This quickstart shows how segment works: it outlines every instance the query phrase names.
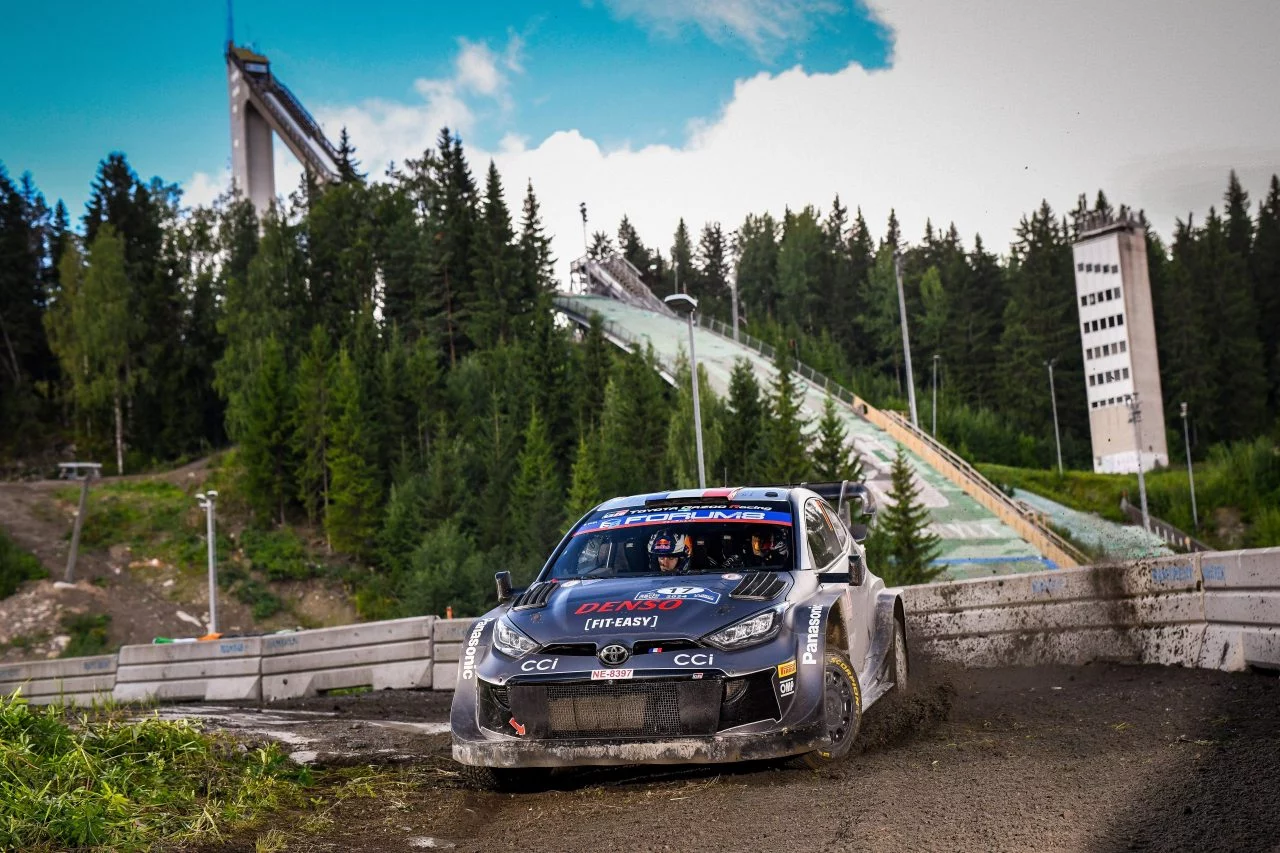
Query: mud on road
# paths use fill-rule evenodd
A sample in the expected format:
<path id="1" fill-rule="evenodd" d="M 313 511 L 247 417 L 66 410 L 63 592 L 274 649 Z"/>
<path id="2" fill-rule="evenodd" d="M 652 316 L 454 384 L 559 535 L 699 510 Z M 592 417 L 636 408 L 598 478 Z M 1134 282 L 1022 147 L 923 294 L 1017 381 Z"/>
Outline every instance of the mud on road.
<path id="1" fill-rule="evenodd" d="M 355 766 L 377 765 L 384 785 L 327 805 L 293 809 L 269 819 L 279 850 L 407 851 L 442 846 L 464 851 L 544 850 L 557 851 L 978 850 L 1280 850 L 1280 679 L 1271 675 L 1097 664 L 1089 666 L 935 672 L 906 702 L 867 713 L 862 751 L 822 774 L 779 762 L 673 770 L 637 768 L 556 771 L 539 790 L 511 795 L 468 789 L 455 772 L 444 727 L 449 694 L 391 692 L 304 700 L 265 708 L 199 712 L 261 719 L 308 741 L 297 748 L 314 752 L 316 762 L 349 768 L 321 774 L 317 794 L 324 796 L 327 775 L 352 774 Z M 253 850 L 267 829 L 259 827 L 200 850 Z"/>

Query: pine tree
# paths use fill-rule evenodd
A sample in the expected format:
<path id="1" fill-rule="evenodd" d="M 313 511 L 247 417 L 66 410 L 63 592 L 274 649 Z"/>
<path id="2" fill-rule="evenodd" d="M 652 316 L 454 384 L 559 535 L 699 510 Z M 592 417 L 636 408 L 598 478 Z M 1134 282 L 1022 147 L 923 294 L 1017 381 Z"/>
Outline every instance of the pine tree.
<path id="1" fill-rule="evenodd" d="M 590 259 L 600 261 L 615 254 L 615 249 L 612 239 L 606 232 L 601 231 L 597 231 L 592 234 L 590 243 L 587 254 Z"/>
<path id="2" fill-rule="evenodd" d="M 699 312 L 706 315 L 728 318 L 731 298 L 728 280 L 728 248 L 723 230 L 718 222 L 705 224 L 701 234 L 695 266 L 690 281 L 692 286 L 689 291 L 699 299 Z"/>
<path id="3" fill-rule="evenodd" d="M 1251 254 L 1255 304 L 1257 309 L 1259 337 L 1263 347 L 1265 368 L 1267 372 L 1270 416 L 1274 421 L 1280 413 L 1280 178 L 1273 174 L 1270 183 L 1268 193 L 1260 208 Z"/>
<path id="4" fill-rule="evenodd" d="M 564 497 L 545 423 L 535 408 L 524 431 L 523 445 L 517 460 L 518 472 L 512 488 L 512 513 L 515 543 L 519 553 L 531 558 L 545 558 L 561 534 L 560 526 L 564 510 Z"/>
<path id="5" fill-rule="evenodd" d="M 768 401 L 768 411 L 764 434 L 761 474 L 766 483 L 779 485 L 796 484 L 807 481 L 811 478 L 812 471 L 804 429 L 807 425 L 801 414 L 801 395 L 796 387 L 792 372 L 792 361 L 784 348 L 779 348 L 775 362 L 777 372 Z"/>
<path id="6" fill-rule="evenodd" d="M 590 434 L 597 429 L 604 398 L 604 392 L 610 375 L 612 363 L 612 345 L 605 339 L 603 331 L 603 321 L 600 315 L 593 314 L 588 328 L 583 335 L 581 345 L 575 349 L 575 374 L 574 383 L 576 398 L 575 406 L 577 433 Z"/>
<path id="7" fill-rule="evenodd" d="M 364 173 L 359 172 L 360 163 L 355 157 L 355 148 L 350 139 L 347 128 L 343 126 L 340 131 L 338 150 L 338 170 L 340 178 L 345 182 L 358 181 L 363 181 L 366 176 Z"/>
<path id="8" fill-rule="evenodd" d="M 328 336 L 320 325 L 312 329 L 309 346 L 299 362 L 293 430 L 293 447 L 297 460 L 298 495 L 312 524 L 327 517 L 329 502 L 329 475 L 328 440 L 333 413 L 331 399 L 333 375 L 333 356 Z"/>
<path id="9" fill-rule="evenodd" d="M 688 228 L 682 217 L 678 223 L 671 249 L 671 277 L 664 285 L 664 290 L 689 292 L 688 285 L 694 273 L 693 252 L 692 243 Z"/>
<path id="10" fill-rule="evenodd" d="M 696 488 L 698 484 L 697 446 L 690 370 L 688 362 L 681 353 L 676 372 L 676 399 L 671 411 L 665 442 L 666 448 L 664 467 L 667 473 L 666 484 L 675 488 Z M 720 401 L 710 387 L 704 365 L 699 365 L 700 399 L 704 467 L 708 484 L 714 483 L 722 477 L 722 414 Z"/>
<path id="11" fill-rule="evenodd" d="M 779 293 L 778 318 L 785 324 L 793 324 L 807 333 L 814 333 L 830 308 L 829 298 L 824 298 L 824 281 L 829 280 L 830 258 L 826 250 L 826 239 L 816 211 L 812 206 L 806 206 L 799 214 L 788 213 L 784 221 L 778 257 L 778 287 Z"/>
<path id="12" fill-rule="evenodd" d="M 283 524 L 287 502 L 294 493 L 292 456 L 293 388 L 289 379 L 285 352 L 281 343 L 273 336 L 256 344 L 253 370 L 241 395 L 244 406 L 231 437 L 239 443 L 239 457 L 244 473 L 243 485 L 247 501 L 261 519 L 274 519 Z"/>
<path id="13" fill-rule="evenodd" d="M 538 309 L 542 298 L 556 289 L 553 271 L 554 259 L 551 254 L 551 241 L 545 232 L 540 212 L 540 208 L 531 183 L 529 181 L 522 209 L 521 231 L 518 244 L 521 286 L 516 297 L 515 310 L 518 315 L 523 316 Z"/>
<path id="14" fill-rule="evenodd" d="M 376 467 L 369 454 L 369 415 L 361 398 L 359 378 L 354 361 L 344 346 L 339 353 L 334 372 L 332 398 L 333 415 L 329 432 L 330 499 L 325 520 L 325 529 L 334 549 L 358 557 L 366 556 L 372 547 L 374 534 L 379 528 L 378 512 L 380 501 Z"/>
<path id="15" fill-rule="evenodd" d="M 91 411 L 109 405 L 113 427 L 117 474 L 124 474 L 125 414 L 138 381 L 130 343 L 137 340 L 135 318 L 130 312 L 131 284 L 127 272 L 125 243 L 110 224 L 99 229 L 90 246 L 88 263 L 73 314 L 79 352 L 87 362 L 84 407 Z"/>
<path id="16" fill-rule="evenodd" d="M 919 489 L 915 484 L 912 468 L 903 449 L 899 446 L 891 471 L 891 486 L 888 495 L 890 504 L 878 514 L 877 525 L 887 539 L 887 561 L 882 563 L 879 572 L 887 585 L 895 586 L 930 582 L 945 570 L 944 566 L 931 564 L 939 552 L 941 538 L 928 530 L 930 519 L 929 512 L 919 500 Z"/>
<path id="17" fill-rule="evenodd" d="M 510 341 L 516 328 L 522 330 L 532 305 L 525 305 L 520 292 L 521 276 L 520 253 L 515 243 L 509 214 L 504 200 L 502 184 L 495 164 L 491 160 L 486 178 L 483 208 L 476 234 L 473 274 L 474 298 L 469 336 L 479 348 L 489 348 L 500 342 Z"/>
<path id="18" fill-rule="evenodd" d="M 832 396 L 825 396 L 823 415 L 818 424 L 817 442 L 813 454 L 814 473 L 818 480 L 827 482 L 847 480 L 860 481 L 864 477 L 860 455 L 851 448 L 847 440 L 847 429 L 837 410 Z"/>
<path id="19" fill-rule="evenodd" d="M 597 457 L 599 448 L 583 434 L 579 439 L 570 475 L 570 485 L 565 508 L 565 526 L 571 525 L 604 500 L 599 481 Z"/>
<path id="20" fill-rule="evenodd" d="M 765 423 L 765 407 L 752 365 L 745 359 L 739 358 L 735 362 L 731 376 L 724 431 L 724 465 L 727 469 L 727 479 L 730 484 L 749 484 L 762 480 L 759 470 L 762 457 Z"/>
<path id="21" fill-rule="evenodd" d="M 740 303 L 739 309 L 742 316 L 769 318 L 777 316 L 778 295 L 778 225 L 769 213 L 758 216 L 749 214 L 734 236 L 734 253 L 737 257 L 736 268 L 736 279 Z"/>

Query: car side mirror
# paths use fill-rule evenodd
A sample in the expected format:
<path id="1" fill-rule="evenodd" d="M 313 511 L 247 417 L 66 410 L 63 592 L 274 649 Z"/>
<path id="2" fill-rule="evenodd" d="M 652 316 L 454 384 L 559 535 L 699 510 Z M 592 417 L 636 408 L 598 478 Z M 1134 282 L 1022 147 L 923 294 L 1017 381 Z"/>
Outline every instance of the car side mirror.
<path id="1" fill-rule="evenodd" d="M 511 579 L 511 574 L 508 570 L 495 573 L 495 579 L 498 601 L 500 605 L 513 598 L 513 589 Z"/>
<path id="2" fill-rule="evenodd" d="M 861 543 L 865 541 L 869 532 L 869 526 L 863 522 L 858 524 L 851 524 L 849 528 L 851 535 L 856 542 Z"/>
<path id="3" fill-rule="evenodd" d="M 850 584 L 856 586 L 861 586 L 865 578 L 866 567 L 860 552 L 855 549 L 850 554 L 848 560 L 849 564 Z"/>

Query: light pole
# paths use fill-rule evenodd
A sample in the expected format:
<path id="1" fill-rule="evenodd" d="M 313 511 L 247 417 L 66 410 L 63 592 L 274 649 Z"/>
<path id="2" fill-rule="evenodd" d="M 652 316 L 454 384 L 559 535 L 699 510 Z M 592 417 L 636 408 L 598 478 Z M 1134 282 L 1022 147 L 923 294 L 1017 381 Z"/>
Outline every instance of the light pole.
<path id="1" fill-rule="evenodd" d="M 1189 440 L 1188 413 L 1188 405 L 1185 401 L 1180 404 L 1181 411 L 1180 413 L 1184 428 L 1184 444 L 1186 452 L 1193 520 L 1196 531 L 1198 532 L 1198 517 L 1194 479 Z"/>
<path id="2" fill-rule="evenodd" d="M 1138 474 L 1143 525 L 1144 529 L 1150 531 L 1150 522 L 1145 484 L 1144 468 L 1142 455 L 1141 416 L 1138 393 L 1134 392 L 1127 400 L 1130 413 L 1129 421 L 1134 427 L 1135 446 L 1137 454 Z"/>
<path id="3" fill-rule="evenodd" d="M 935 353 L 932 357 L 933 374 L 932 379 L 932 434 L 936 439 L 937 433 L 937 379 L 938 363 L 940 359 L 940 355 Z"/>
<path id="4" fill-rule="evenodd" d="M 730 273 L 732 323 L 733 333 L 733 338 L 735 342 L 739 342 L 738 295 L 736 277 L 736 269 Z"/>
<path id="5" fill-rule="evenodd" d="M 902 333 L 910 414 L 913 427 L 919 429 L 909 341 L 908 323 L 906 311 L 902 274 L 902 258 L 900 254 L 895 253 L 894 260 Z"/>
<path id="6" fill-rule="evenodd" d="M 674 293 L 678 294 L 681 292 L 679 280 L 680 267 L 678 255 L 673 253 L 673 262 L 675 278 L 675 288 Z"/>
<path id="7" fill-rule="evenodd" d="M 208 562 L 209 608 L 210 617 L 209 633 L 218 633 L 217 606 L 216 536 L 215 531 L 215 506 L 218 493 L 213 489 L 206 492 L 197 494 L 196 498 L 201 508 L 205 509 L 207 518 Z"/>
<path id="8" fill-rule="evenodd" d="M 690 356 L 692 380 L 692 391 L 695 426 L 695 436 L 699 489 L 705 489 L 706 485 L 703 448 L 703 440 L 699 396 L 698 366 L 696 356 L 694 334 L 694 315 L 697 309 L 697 300 L 688 294 L 676 293 L 665 298 L 664 302 L 679 315 L 684 315 L 688 323 Z"/>
<path id="9" fill-rule="evenodd" d="M 1056 395 L 1053 370 L 1057 358 L 1044 361 L 1048 369 L 1055 436 L 1055 440 L 1057 452 L 1057 458 L 1060 476 L 1064 476 L 1064 471 L 1062 459 L 1059 425 L 1056 407 Z"/>

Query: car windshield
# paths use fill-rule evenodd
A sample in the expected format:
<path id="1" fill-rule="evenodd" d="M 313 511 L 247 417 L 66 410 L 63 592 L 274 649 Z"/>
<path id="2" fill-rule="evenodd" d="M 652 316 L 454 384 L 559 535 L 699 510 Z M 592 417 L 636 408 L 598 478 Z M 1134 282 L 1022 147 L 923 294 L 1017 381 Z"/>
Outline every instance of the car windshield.
<path id="1" fill-rule="evenodd" d="M 792 513 L 788 503 L 706 505 L 667 507 L 644 507 L 598 511 L 577 527 L 551 567 L 550 579 L 653 576 L 756 571 L 783 571 L 793 569 Z"/>

